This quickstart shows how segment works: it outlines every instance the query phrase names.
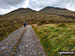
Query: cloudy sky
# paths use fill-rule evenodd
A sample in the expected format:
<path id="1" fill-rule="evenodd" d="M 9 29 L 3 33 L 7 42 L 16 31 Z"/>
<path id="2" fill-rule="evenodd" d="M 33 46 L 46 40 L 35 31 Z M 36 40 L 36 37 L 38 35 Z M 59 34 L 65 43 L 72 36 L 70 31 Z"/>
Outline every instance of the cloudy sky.
<path id="1" fill-rule="evenodd" d="M 30 8 L 34 10 L 38 10 L 37 11 L 47 6 L 51 6 L 55 7 L 66 8 L 72 11 L 75 11 L 75 0 L 0 0 L 0 14 L 4 14 L 16 9 L 21 8 L 21 7 L 24 8 Z"/>

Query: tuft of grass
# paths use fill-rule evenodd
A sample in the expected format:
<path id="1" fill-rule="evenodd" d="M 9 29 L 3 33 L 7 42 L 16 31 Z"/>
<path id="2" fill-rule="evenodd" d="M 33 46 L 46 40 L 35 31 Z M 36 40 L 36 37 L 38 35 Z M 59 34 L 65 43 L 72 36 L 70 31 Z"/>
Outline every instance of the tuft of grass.
<path id="1" fill-rule="evenodd" d="M 8 21 L 9 22 L 5 21 L 3 22 L 1 22 L 0 27 L 0 41 L 2 41 L 4 39 L 11 33 L 15 30 L 18 29 L 21 25 L 22 24 L 15 23 L 11 23 Z"/>
<path id="2" fill-rule="evenodd" d="M 37 26 L 33 26 L 33 27 L 35 31 L 38 35 L 41 43 L 47 55 L 48 56 L 61 56 L 57 53 L 60 51 L 75 51 L 75 33 L 74 28 L 75 30 L 75 25 L 73 24 L 58 24 L 55 26 L 50 26 L 52 25 L 47 26 L 45 25 Z"/>

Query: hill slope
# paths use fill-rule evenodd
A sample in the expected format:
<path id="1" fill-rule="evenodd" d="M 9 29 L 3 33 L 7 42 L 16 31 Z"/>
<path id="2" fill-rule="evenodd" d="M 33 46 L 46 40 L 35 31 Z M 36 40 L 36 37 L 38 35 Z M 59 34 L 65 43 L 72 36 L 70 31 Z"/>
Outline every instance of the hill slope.
<path id="1" fill-rule="evenodd" d="M 20 8 L 9 13 L 4 15 L 1 17 L 0 18 L 9 20 L 10 21 L 24 22 L 22 21 L 26 20 L 27 22 L 28 23 L 41 23 L 39 22 L 44 23 L 42 22 L 47 23 L 49 23 L 53 21 L 64 21 L 62 22 L 67 21 L 75 21 L 75 12 L 72 12 L 66 9 L 57 8 L 51 7 L 47 7 L 43 9 L 42 10 L 37 12 L 37 11 L 32 10 L 28 8 L 27 9 L 23 8 Z"/>

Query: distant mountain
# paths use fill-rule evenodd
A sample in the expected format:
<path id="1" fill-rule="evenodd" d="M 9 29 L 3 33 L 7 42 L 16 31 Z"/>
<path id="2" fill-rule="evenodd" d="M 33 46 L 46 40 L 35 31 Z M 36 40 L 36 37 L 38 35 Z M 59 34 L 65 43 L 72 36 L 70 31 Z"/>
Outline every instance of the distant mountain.
<path id="1" fill-rule="evenodd" d="M 11 11 L 11 12 L 6 14 L 6 15 L 8 14 L 17 13 L 21 13 L 19 14 L 23 13 L 26 14 L 24 13 L 34 12 L 35 12 L 35 11 L 29 8 L 21 8 L 17 9 L 13 11 Z"/>
<path id="2" fill-rule="evenodd" d="M 68 18 L 72 18 L 75 19 L 75 12 L 67 10 L 68 9 L 63 8 L 53 7 L 48 7 L 50 6 L 46 7 L 39 11 L 42 12 L 49 14 L 61 16 Z"/>
<path id="3" fill-rule="evenodd" d="M 68 10 L 64 8 L 54 7 L 46 6 L 48 7 L 43 8 L 42 10 L 54 9 L 61 10 Z"/>
<path id="4" fill-rule="evenodd" d="M 25 12 L 23 11 L 28 12 L 33 12 L 35 11 L 29 8 L 20 8 L 16 10 L 13 11 Z"/>
<path id="5" fill-rule="evenodd" d="M 26 8 L 20 8 L 9 13 L 2 16 L 2 18 L 0 15 L 0 18 L 7 20 L 10 22 L 14 22 L 14 21 L 18 22 L 22 22 L 22 24 L 25 19 L 26 21 L 26 22 L 31 24 L 32 23 L 44 23 L 42 22 L 47 23 L 49 23 L 55 21 L 60 21 L 65 22 L 66 21 L 70 22 L 71 21 L 75 21 L 75 12 L 72 12 L 68 10 L 63 8 L 51 7 L 45 7 L 45 8 L 39 11 L 38 12 L 28 8 L 24 9 Z"/>
<path id="6" fill-rule="evenodd" d="M 48 13 L 63 13 L 61 14 L 65 13 L 67 14 L 70 13 L 75 13 L 64 8 L 52 7 L 48 7 L 50 6 L 46 7 L 41 10 L 40 11 Z"/>

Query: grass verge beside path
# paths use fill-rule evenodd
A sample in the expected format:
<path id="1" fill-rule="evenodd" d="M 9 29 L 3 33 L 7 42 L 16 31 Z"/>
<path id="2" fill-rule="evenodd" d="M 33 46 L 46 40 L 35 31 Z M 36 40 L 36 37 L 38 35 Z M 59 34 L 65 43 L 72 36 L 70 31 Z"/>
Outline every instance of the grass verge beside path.
<path id="1" fill-rule="evenodd" d="M 75 24 L 47 24 L 39 26 L 35 25 L 37 26 L 33 25 L 33 28 L 38 35 L 40 40 L 47 55 L 48 56 L 61 56 L 57 53 L 60 51 L 75 51 Z M 66 56 L 68 56 L 67 54 Z M 65 55 L 64 54 L 64 56 L 65 56 Z"/>
<path id="2" fill-rule="evenodd" d="M 5 23 L 1 23 L 0 26 L 0 41 L 2 41 L 4 39 L 11 33 L 15 30 L 19 28 L 20 26 L 21 28 L 21 24 L 14 23 L 4 22 Z"/>

